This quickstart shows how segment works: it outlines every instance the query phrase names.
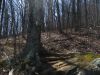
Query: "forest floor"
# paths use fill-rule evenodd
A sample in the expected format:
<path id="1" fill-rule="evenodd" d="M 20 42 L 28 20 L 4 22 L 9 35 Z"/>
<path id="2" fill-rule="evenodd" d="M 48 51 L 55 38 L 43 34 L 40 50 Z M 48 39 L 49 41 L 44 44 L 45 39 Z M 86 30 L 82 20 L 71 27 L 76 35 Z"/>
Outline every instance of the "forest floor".
<path id="1" fill-rule="evenodd" d="M 50 68 L 46 67 L 45 70 L 42 71 L 42 74 L 47 75 L 53 75 L 52 72 L 54 71 L 50 72 L 48 72 L 52 70 L 50 69 L 52 68 L 52 69 L 57 72 L 61 75 L 60 73 L 64 72 L 64 73 L 70 70 L 77 65 L 81 68 L 83 68 L 87 66 L 90 62 L 96 58 L 100 58 L 100 39 L 97 39 L 94 37 L 83 35 L 77 34 L 79 33 L 67 34 L 61 34 L 54 32 L 56 33 L 50 32 L 48 33 L 42 33 L 41 37 L 41 41 L 45 50 L 48 52 L 46 54 L 44 51 L 43 56 L 45 57 L 41 57 L 41 60 L 44 64 L 47 63 L 52 67 Z M 1 59 L 0 61 L 7 59 L 8 57 L 12 57 L 13 56 L 14 48 L 13 49 L 14 43 L 14 39 L 10 37 L 11 38 L 5 39 L 1 39 L 0 42 L 0 46 L 1 54 L 0 59 Z M 16 43 L 17 47 L 16 45 L 16 50 L 19 54 L 21 50 L 24 47 L 26 42 L 25 39 L 22 39 L 22 36 L 18 36 L 20 37 L 17 37 Z M 47 74 L 48 73 L 50 74 Z"/>
<path id="2" fill-rule="evenodd" d="M 43 33 L 42 35 L 42 39 L 43 47 L 49 52 L 47 53 L 51 53 L 50 57 L 48 54 L 45 60 L 47 62 L 51 65 L 52 65 L 53 68 L 56 69 L 57 72 L 59 73 L 59 72 L 63 74 L 59 74 L 62 75 L 66 74 L 65 72 L 67 72 L 77 65 L 78 66 L 81 68 L 83 68 L 83 69 L 87 67 L 91 61 L 92 61 L 96 58 L 100 58 L 100 40 L 94 37 L 84 35 L 80 35 L 77 33 L 70 34 L 66 34 L 62 35 L 64 34 L 54 33 Z M 45 53 L 44 55 L 46 55 Z M 64 74 L 62 73 L 64 72 Z"/>

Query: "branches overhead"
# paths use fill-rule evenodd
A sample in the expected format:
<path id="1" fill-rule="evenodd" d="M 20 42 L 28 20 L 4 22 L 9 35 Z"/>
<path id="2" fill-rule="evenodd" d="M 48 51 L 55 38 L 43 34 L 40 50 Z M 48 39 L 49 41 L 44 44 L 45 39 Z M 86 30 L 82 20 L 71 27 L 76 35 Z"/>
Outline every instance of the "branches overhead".
<path id="1" fill-rule="evenodd" d="M 93 26 L 98 25 L 99 27 L 99 18 L 100 20 L 99 15 L 100 17 L 99 13 L 100 11 L 98 7 L 99 7 L 100 3 L 98 0 L 94 1 L 90 0 L 92 1 L 85 0 L 81 1 L 82 0 L 49 0 L 41 1 L 41 0 L 39 1 L 35 0 L 35 4 L 37 5 L 34 6 L 36 11 L 41 11 L 38 13 L 34 13 L 32 14 L 36 16 L 35 19 L 40 18 L 42 23 L 41 22 L 41 27 L 42 31 L 51 31 L 56 29 L 57 31 L 62 32 L 63 32 L 63 29 L 67 29 L 66 30 L 69 28 L 77 30 L 81 29 L 81 27 L 83 27 L 88 28 L 90 24 Z M 29 5 L 28 1 L 24 0 L 3 0 L 2 4 L 1 7 L 2 5 L 1 12 L 1 23 L 0 32 L 1 36 L 2 36 L 4 24 L 3 20 L 5 17 L 3 13 L 6 12 L 5 10 L 8 9 L 8 13 L 9 17 L 8 22 L 9 29 L 8 30 L 8 34 L 10 34 L 11 28 L 11 23 L 12 11 L 14 14 L 15 20 L 15 24 L 19 24 L 17 25 L 18 31 L 16 32 L 21 33 L 23 30 L 26 34 L 27 30 L 28 18 L 27 14 L 29 13 Z M 33 1 L 31 1 L 32 3 L 32 5 L 34 5 Z M 11 11 L 11 9 L 12 8 L 15 10 Z M 42 13 L 42 16 L 37 16 L 40 15 L 41 15 Z M 11 3 L 12 1 L 12 5 L 11 7 Z M 6 7 L 5 5 L 6 3 Z M 40 8 L 41 6 L 41 10 Z M 94 10 L 91 10 L 92 9 Z"/>

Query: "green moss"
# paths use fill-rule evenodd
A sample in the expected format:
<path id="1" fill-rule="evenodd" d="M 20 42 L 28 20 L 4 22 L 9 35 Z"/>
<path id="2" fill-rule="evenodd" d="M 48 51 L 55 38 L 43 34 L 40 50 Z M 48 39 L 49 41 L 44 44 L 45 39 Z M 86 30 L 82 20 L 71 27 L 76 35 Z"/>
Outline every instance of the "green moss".
<path id="1" fill-rule="evenodd" d="M 97 58 L 100 58 L 100 54 L 96 54 L 92 52 L 86 52 L 88 53 L 81 54 L 77 54 L 76 56 L 79 60 L 78 61 L 79 63 L 77 64 L 81 67 L 80 68 L 84 69 L 85 67 L 89 65 L 90 62 Z"/>
<path id="2" fill-rule="evenodd" d="M 100 54 L 96 54 L 91 52 L 88 52 L 82 55 L 80 55 L 79 59 L 81 60 L 79 61 L 90 62 L 95 59 L 98 58 L 100 58 Z"/>

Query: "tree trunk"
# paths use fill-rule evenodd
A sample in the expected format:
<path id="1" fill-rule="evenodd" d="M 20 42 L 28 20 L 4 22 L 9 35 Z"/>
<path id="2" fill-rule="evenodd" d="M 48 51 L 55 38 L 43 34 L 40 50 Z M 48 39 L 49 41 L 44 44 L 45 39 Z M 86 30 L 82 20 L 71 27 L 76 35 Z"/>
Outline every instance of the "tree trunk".
<path id="1" fill-rule="evenodd" d="M 56 4 L 57 12 L 57 20 L 58 18 L 57 22 L 57 26 L 59 33 L 63 33 L 61 25 L 61 21 L 60 18 L 61 20 L 60 15 L 60 11 L 59 2 L 60 1 L 56 0 Z"/>
<path id="2" fill-rule="evenodd" d="M 76 25 L 76 14 L 75 10 L 76 12 L 75 7 L 75 0 L 72 0 L 72 23 L 71 28 L 72 28 L 71 32 L 73 31 L 73 27 L 74 29 Z"/>
<path id="3" fill-rule="evenodd" d="M 1 6 L 2 0 L 0 0 L 0 8 L 1 10 Z"/>
<path id="4" fill-rule="evenodd" d="M 37 20 L 35 16 L 36 10 L 34 9 L 35 5 L 35 0 L 28 0 L 29 4 L 29 22 L 27 32 L 27 40 L 26 45 L 22 52 L 21 57 L 24 61 L 25 62 L 27 62 L 27 65 L 32 68 L 30 69 L 32 70 L 28 69 L 28 71 L 26 67 L 26 69 L 28 74 L 28 75 L 32 75 L 28 73 L 30 73 L 34 74 L 32 72 L 36 71 L 34 70 L 31 69 L 33 68 L 37 69 L 35 68 L 39 67 L 40 63 L 40 61 L 38 51 L 40 48 L 40 31 L 38 31 Z"/>
<path id="5" fill-rule="evenodd" d="M 62 0 L 62 26 L 63 30 L 65 26 L 65 2 L 66 1 Z"/>
<path id="6" fill-rule="evenodd" d="M 85 10 L 85 20 L 86 24 L 85 26 L 87 29 L 88 23 L 88 16 L 87 5 L 87 0 L 84 0 Z"/>
<path id="7" fill-rule="evenodd" d="M 3 24 L 3 19 L 5 6 L 5 0 L 3 0 L 2 4 L 2 8 L 1 17 L 0 30 L 0 38 L 2 35 L 2 31 L 3 26 L 2 22 Z M 0 5 L 1 7 L 1 2 Z"/>
<path id="8" fill-rule="evenodd" d="M 76 21 L 75 31 L 79 31 L 80 30 L 81 20 L 81 0 L 77 0 L 77 15 L 76 19 L 77 23 Z"/>

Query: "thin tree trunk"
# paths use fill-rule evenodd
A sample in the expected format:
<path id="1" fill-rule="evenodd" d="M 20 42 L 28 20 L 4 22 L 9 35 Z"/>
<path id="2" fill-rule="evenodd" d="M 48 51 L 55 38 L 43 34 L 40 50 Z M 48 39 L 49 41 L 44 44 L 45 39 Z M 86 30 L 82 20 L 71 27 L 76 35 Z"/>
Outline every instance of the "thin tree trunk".
<path id="1" fill-rule="evenodd" d="M 2 0 L 0 0 L 0 8 L 1 10 L 1 6 Z"/>
<path id="2" fill-rule="evenodd" d="M 57 25 L 59 33 L 63 33 L 62 31 L 61 22 L 60 18 L 61 19 L 60 17 L 60 13 L 59 2 L 60 1 L 56 0 L 56 4 L 57 12 L 57 17 L 58 21 L 57 19 Z"/>
<path id="3" fill-rule="evenodd" d="M 3 35 L 1 34 L 2 32 L 3 25 L 2 25 L 4 13 L 5 5 L 5 0 L 3 0 L 2 9 L 1 18 L 0 29 L 0 37 Z"/>
<path id="4" fill-rule="evenodd" d="M 88 25 L 88 16 L 87 5 L 87 0 L 84 0 L 85 10 L 85 21 L 86 23 L 85 27 L 89 26 Z"/>

